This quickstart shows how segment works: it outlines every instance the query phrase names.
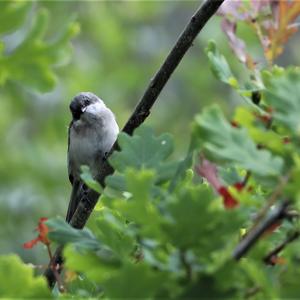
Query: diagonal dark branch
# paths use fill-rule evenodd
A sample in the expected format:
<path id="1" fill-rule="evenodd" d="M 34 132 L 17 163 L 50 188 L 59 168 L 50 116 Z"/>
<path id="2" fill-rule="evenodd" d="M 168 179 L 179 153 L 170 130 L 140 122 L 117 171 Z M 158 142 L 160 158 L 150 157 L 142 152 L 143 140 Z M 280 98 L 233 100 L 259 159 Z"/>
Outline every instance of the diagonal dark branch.
<path id="1" fill-rule="evenodd" d="M 176 43 L 162 65 L 149 84 L 133 113 L 125 125 L 123 131 L 131 135 L 135 129 L 141 125 L 148 116 L 153 105 L 170 77 L 180 62 L 198 34 L 207 22 L 216 12 L 220 6 L 225 0 L 206 0 L 203 3 L 192 17 L 184 30 L 179 37 Z M 71 220 L 70 224 L 75 228 L 79 229 L 83 228 L 97 202 L 100 195 L 96 192 L 88 189 L 86 197 L 82 198 Z M 103 186 L 106 177 L 113 173 L 113 169 L 106 160 L 101 167 L 101 172 L 97 179 Z M 55 284 L 55 279 L 50 268 L 44 274 L 46 277 L 51 288 Z M 56 265 L 57 261 L 61 262 L 62 260 L 61 256 L 62 248 L 59 248 L 55 254 L 53 260 L 50 264 Z M 109 154 L 119 148 L 116 142 Z"/>
<path id="2" fill-rule="evenodd" d="M 140 125 L 150 113 L 151 108 L 170 77 L 182 59 L 189 48 L 191 47 L 194 40 L 200 31 L 211 17 L 215 14 L 217 10 L 224 1 L 225 0 L 206 0 L 195 13 L 178 39 L 175 45 L 172 49 L 162 65 L 148 86 L 143 96 L 139 102 L 135 110 L 123 129 L 123 131 L 129 134 L 133 133 L 134 129 Z"/>
<path id="3" fill-rule="evenodd" d="M 274 224 L 286 217 L 286 210 L 289 204 L 289 200 L 281 203 L 275 208 L 271 212 L 268 216 L 250 231 L 242 240 L 235 249 L 232 255 L 234 259 L 238 260 L 246 254 L 252 247 L 267 229 L 269 228 Z"/>

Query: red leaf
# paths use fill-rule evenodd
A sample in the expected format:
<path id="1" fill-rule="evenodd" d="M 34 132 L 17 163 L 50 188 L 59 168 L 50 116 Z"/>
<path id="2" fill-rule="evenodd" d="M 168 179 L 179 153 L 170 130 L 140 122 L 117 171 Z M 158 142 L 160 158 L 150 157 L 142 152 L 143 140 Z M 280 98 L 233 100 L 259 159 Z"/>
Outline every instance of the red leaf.
<path id="1" fill-rule="evenodd" d="M 235 187 L 237 191 L 242 191 L 244 189 L 245 185 L 243 182 L 238 182 L 234 184 L 234 188 Z"/>
<path id="2" fill-rule="evenodd" d="M 23 248 L 27 249 L 31 249 L 32 248 L 40 241 L 39 237 L 36 238 L 23 244 Z"/>
<path id="3" fill-rule="evenodd" d="M 260 121 L 266 125 L 269 125 L 272 120 L 272 115 L 270 114 L 262 114 L 255 112 L 253 113 L 256 118 Z"/>
<path id="4" fill-rule="evenodd" d="M 49 231 L 49 229 L 47 225 L 43 223 L 45 222 L 49 219 L 45 218 L 40 218 L 39 221 L 38 225 L 37 230 L 39 233 L 39 237 L 41 242 L 45 244 L 50 244 L 50 242 L 47 236 Z"/>
<path id="5" fill-rule="evenodd" d="M 275 223 L 268 227 L 265 231 L 262 236 L 264 237 L 268 236 L 273 233 L 276 229 L 280 227 L 282 223 L 283 222 L 279 221 Z"/>
<path id="6" fill-rule="evenodd" d="M 227 36 L 231 48 L 236 56 L 242 63 L 246 63 L 249 57 L 248 56 L 246 52 L 246 46 L 244 42 L 244 41 L 237 37 L 236 32 L 236 27 L 237 27 L 236 23 L 224 18 L 222 21 L 221 25 L 222 29 Z"/>
<path id="7" fill-rule="evenodd" d="M 231 209 L 236 207 L 240 204 L 239 203 L 229 192 L 227 188 L 223 186 L 218 176 L 217 168 L 215 164 L 204 158 L 202 158 L 201 164 L 196 166 L 195 169 L 198 174 L 199 175 L 205 178 L 215 191 L 222 196 L 223 200 L 224 207 L 227 209 Z M 243 182 L 239 182 L 234 185 L 234 186 L 238 191 L 243 190 L 241 189 L 245 187 Z"/>
<path id="8" fill-rule="evenodd" d="M 270 263 L 273 265 L 282 265 L 286 264 L 286 259 L 282 257 L 278 257 L 277 255 L 273 255 L 270 259 Z"/>
<path id="9" fill-rule="evenodd" d="M 49 219 L 45 218 L 40 218 L 36 229 L 39 233 L 38 237 L 37 237 L 34 239 L 23 244 L 23 248 L 27 249 L 31 249 L 32 248 L 39 242 L 40 242 L 46 245 L 50 245 L 50 240 L 48 239 L 48 235 L 49 229 L 47 225 L 43 223 L 45 222 Z"/>
<path id="10" fill-rule="evenodd" d="M 235 199 L 234 198 L 230 193 L 226 187 L 222 186 L 223 187 L 220 187 L 218 191 L 219 193 L 223 198 L 223 203 L 225 208 L 228 209 L 232 209 L 238 206 L 239 204 L 239 202 Z"/>
<path id="11" fill-rule="evenodd" d="M 217 192 L 222 185 L 218 177 L 216 165 L 206 159 L 202 159 L 201 164 L 196 166 L 195 169 L 199 176 L 204 177 L 208 182 Z"/>

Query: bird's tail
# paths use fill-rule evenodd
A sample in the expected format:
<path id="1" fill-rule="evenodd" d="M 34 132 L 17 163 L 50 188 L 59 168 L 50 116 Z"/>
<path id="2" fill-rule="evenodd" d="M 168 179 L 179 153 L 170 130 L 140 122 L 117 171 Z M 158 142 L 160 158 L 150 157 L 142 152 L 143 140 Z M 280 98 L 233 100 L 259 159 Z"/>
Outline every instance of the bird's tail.
<path id="1" fill-rule="evenodd" d="M 84 189 L 83 190 L 84 183 L 80 180 L 74 180 L 72 190 L 68 208 L 66 217 L 66 221 L 69 223 L 71 221 L 72 217 L 76 210 L 79 202 L 81 198 L 82 193 Z"/>

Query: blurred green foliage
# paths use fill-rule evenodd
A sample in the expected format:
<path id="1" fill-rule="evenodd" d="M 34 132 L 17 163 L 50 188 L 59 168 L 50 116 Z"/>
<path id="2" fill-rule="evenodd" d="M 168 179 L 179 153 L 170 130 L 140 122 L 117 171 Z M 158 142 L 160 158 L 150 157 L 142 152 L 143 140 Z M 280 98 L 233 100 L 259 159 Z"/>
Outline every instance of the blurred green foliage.
<path id="1" fill-rule="evenodd" d="M 44 299 L 49 298 L 51 294 L 47 286 L 45 279 L 41 277 L 34 277 L 34 271 L 33 266 L 25 266 L 19 257 L 11 254 L 12 255 L 0 256 L 0 270 L 1 268 L 0 279 L 2 283 L 0 290 L 0 298 L 42 298 Z"/>
<path id="2" fill-rule="evenodd" d="M 100 96 L 115 113 L 120 127 L 124 125 L 151 78 L 176 40 L 178 35 L 199 3 L 185 2 L 168 3 L 164 2 L 49 2 L 34 2 L 2 1 L 0 25 L 1 31 L 0 72 L 0 133 L 2 137 L 0 152 L 0 190 L 1 222 L 0 237 L 2 241 L 1 253 L 17 252 L 28 261 L 42 263 L 45 259 L 45 253 L 41 248 L 30 252 L 22 250 L 22 243 L 31 238 L 31 231 L 40 216 L 64 216 L 70 191 L 66 168 L 67 128 L 70 118 L 68 106 L 73 96 L 81 91 L 91 91 Z M 212 22 L 205 30 L 181 64 L 164 90 L 147 121 L 158 132 L 169 131 L 178 137 L 175 142 L 175 156 L 181 157 L 189 144 L 188 130 L 193 116 L 204 104 L 222 98 L 216 91 L 222 91 L 222 86 L 212 80 L 203 50 L 208 38 L 214 35 L 221 36 L 220 30 L 216 30 L 217 23 Z"/>
<path id="3" fill-rule="evenodd" d="M 297 157 L 297 143 L 291 143 L 289 151 L 276 161 L 272 156 L 274 149 L 257 149 L 251 146 L 254 142 L 242 129 L 230 125 L 219 109 L 214 105 L 204 110 L 195 119 L 192 133 L 195 144 L 189 150 L 198 154 L 203 152 L 221 167 L 230 167 L 237 172 L 250 169 L 252 173 L 250 181 L 245 189 L 235 192 L 229 188 L 240 204 L 232 210 L 221 205 L 221 199 L 206 182 L 197 181 L 199 166 L 196 162 L 195 175 L 190 161 L 183 169 L 180 163 L 171 171 L 164 181 L 159 181 L 161 169 L 172 160 L 170 156 L 172 137 L 166 134 L 156 137 L 151 130 L 143 125 L 132 137 L 124 134 L 120 138 L 121 152 L 115 152 L 111 160 L 119 176 L 122 176 L 122 185 L 111 185 L 108 179 L 109 189 L 105 189 L 87 225 L 92 234 L 87 230 L 75 230 L 58 218 L 47 222 L 51 229 L 50 238 L 56 242 L 68 244 L 64 251 L 66 272 L 75 272 L 73 278 L 65 283 L 70 295 L 129 299 L 133 298 L 200 299 L 222 298 L 239 299 L 279 299 L 296 296 L 299 292 L 299 288 L 293 277 L 299 267 L 299 257 L 294 244 L 299 245 L 299 239 L 281 251 L 273 265 L 265 263 L 264 259 L 267 254 L 294 232 L 299 231 L 299 219 L 283 219 L 280 228 L 272 233 L 262 235 L 245 257 L 238 261 L 233 260 L 232 254 L 241 238 L 239 231 L 253 223 L 252 214 L 261 211 L 273 196 L 273 191 L 278 189 L 278 183 L 289 169 L 293 169 L 293 176 L 288 184 L 289 188 L 277 193 L 277 203 L 290 196 L 297 208 L 299 202 L 297 181 L 300 164 L 289 164 L 293 157 Z M 248 125 L 263 133 L 267 129 L 258 122 Z M 179 170 L 180 176 L 174 189 L 170 190 L 169 186 Z M 290 83 L 294 78 L 289 76 L 291 71 L 287 70 L 282 75 Z M 140 155 L 135 162 L 132 161 L 133 153 Z M 280 126 L 280 120 L 274 120 L 274 127 Z M 270 159 L 274 159 L 274 171 L 270 166 Z M 240 152 L 236 151 L 236 142 L 240 143 Z M 280 173 L 276 168 L 279 161 L 282 169 Z M 299 75 L 299 70 L 293 69 L 293 75 Z M 269 181 L 269 177 L 275 175 L 277 180 Z M 272 89 L 271 85 L 266 91 L 266 96 Z M 247 151 L 247 147 L 253 152 L 251 156 Z M 222 148 L 227 142 L 227 149 Z M 248 108 L 248 112 L 256 112 Z M 274 134 L 281 136 L 276 130 Z M 216 128 L 208 133 L 204 132 Z"/>
<path id="4" fill-rule="evenodd" d="M 197 7 L 198 2 L 144 2 L 20 1 L 1 1 L 0 7 L 0 132 L 2 139 L 0 150 L 0 226 L 1 254 L 18 253 L 24 261 L 38 264 L 47 261 L 46 251 L 40 247 L 28 251 L 22 250 L 22 242 L 32 239 L 32 230 L 40 216 L 51 217 L 65 215 L 70 189 L 66 168 L 67 128 L 70 117 L 68 106 L 73 96 L 81 91 L 91 91 L 99 95 L 116 114 L 119 125 L 123 126 L 151 78 L 173 45 L 187 21 Z M 166 244 L 163 250 L 149 240 L 147 246 L 155 252 L 145 251 L 145 264 L 133 264 L 131 260 L 121 265 L 119 260 L 105 254 L 77 253 L 70 245 L 66 250 L 69 267 L 86 273 L 88 280 L 74 283 L 74 291 L 78 291 L 78 286 L 93 287 L 96 296 L 102 292 L 91 280 L 101 283 L 111 298 L 123 295 L 128 274 L 141 279 L 141 285 L 128 290 L 129 295 L 141 296 L 141 289 L 148 291 L 147 297 L 156 296 L 158 281 L 163 283 L 158 296 L 179 295 L 189 298 L 206 289 L 209 297 L 232 296 L 232 281 L 236 278 L 234 293 L 238 293 L 247 287 L 266 280 L 272 271 L 262 270 L 260 264 L 253 260 L 242 263 L 238 273 L 233 268 L 233 263 L 225 262 L 236 235 L 232 228 L 223 227 L 226 232 L 217 245 L 202 244 L 193 238 L 199 231 L 191 231 L 186 236 L 176 230 L 192 226 L 202 227 L 199 223 L 214 219 L 213 228 L 222 228 L 222 208 L 217 205 L 210 208 L 208 201 L 200 202 L 195 194 L 203 195 L 203 199 L 210 200 L 211 193 L 207 188 L 194 186 L 184 172 L 191 160 L 188 153 L 185 163 L 178 165 L 178 161 L 185 156 L 190 143 L 190 126 L 196 112 L 211 102 L 218 102 L 227 114 L 231 114 L 236 104 L 244 103 L 230 88 L 219 83 L 208 70 L 210 66 L 204 51 L 209 39 L 214 38 L 230 64 L 232 74 L 240 74 L 239 78 L 247 80 L 248 73 L 233 57 L 219 28 L 219 20 L 215 17 L 205 28 L 178 68 L 160 96 L 147 121 L 159 135 L 164 131 L 174 134 L 174 151 L 171 155 L 173 165 L 168 161 L 159 166 L 145 164 L 152 170 L 125 170 L 119 157 L 114 163 L 122 169 L 122 178 L 112 180 L 111 188 L 126 186 L 134 199 L 142 197 L 147 203 L 146 210 L 135 202 L 127 204 L 119 197 L 108 208 L 102 209 L 90 224 L 97 239 L 104 241 L 119 258 L 127 255 L 135 241 L 133 233 L 136 228 L 131 228 L 124 217 L 131 218 L 137 223 L 148 220 L 148 227 L 142 227 L 141 233 L 153 237 L 164 232 L 163 241 L 170 239 L 174 245 Z M 189 246 L 195 241 L 198 253 L 206 268 L 184 292 L 174 282 L 173 273 L 182 276 L 184 267 L 180 266 L 180 253 L 175 249 Z M 176 191 L 173 198 L 165 204 L 172 215 L 163 221 L 159 212 L 167 208 L 150 202 L 162 193 L 161 189 L 153 188 L 158 183 L 162 185 L 171 178 L 166 171 L 174 171 L 173 166 L 178 167 L 179 180 L 185 180 L 185 189 Z M 23 297 L 34 296 L 46 297 L 44 293 L 44 282 L 32 277 L 31 273 L 14 257 L 7 262 L 15 273 L 25 273 L 34 294 Z M 298 62 L 298 44 L 295 38 L 283 57 L 278 62 L 283 65 Z M 294 269 L 285 278 L 287 287 L 282 295 L 293 298 L 298 292 L 294 282 L 298 274 Z M 260 51 L 253 34 L 240 26 L 240 33 L 247 41 L 250 49 L 259 56 Z M 198 209 L 207 211 L 207 217 L 192 224 L 180 213 L 187 209 L 192 216 Z M 249 122 L 250 134 L 254 141 L 265 138 L 264 132 L 257 133 Z M 229 214 L 225 217 L 232 220 L 231 227 L 238 228 L 242 221 Z M 169 274 L 163 273 L 158 276 L 150 266 L 168 268 Z M 159 167 L 167 174 L 157 183 L 154 178 Z M 269 289 L 264 292 L 263 297 L 271 298 L 278 294 Z M 164 160 L 170 153 L 158 152 L 158 158 Z M 170 224 L 172 219 L 180 225 L 175 231 Z M 187 251 L 187 259 L 194 263 L 195 256 Z M 298 248 L 292 246 L 289 250 L 294 256 Z M 114 290 L 116 281 L 125 283 Z M 114 208 L 119 209 L 123 215 L 115 214 Z M 210 234 L 204 225 L 202 234 Z M 195 262 L 196 271 L 203 266 Z M 210 253 L 211 247 L 217 247 L 216 252 Z M 8 289 L 5 296 L 13 296 Z M 6 264 L 4 255 L 0 264 Z M 243 275 L 242 287 L 238 285 Z M 88 232 L 83 238 L 91 238 Z M 292 97 L 287 99 L 293 106 Z M 74 233 L 73 238 L 82 239 Z M 240 118 L 245 120 L 246 112 Z M 132 159 L 128 153 L 125 158 Z M 173 254 L 167 257 L 165 252 Z"/>

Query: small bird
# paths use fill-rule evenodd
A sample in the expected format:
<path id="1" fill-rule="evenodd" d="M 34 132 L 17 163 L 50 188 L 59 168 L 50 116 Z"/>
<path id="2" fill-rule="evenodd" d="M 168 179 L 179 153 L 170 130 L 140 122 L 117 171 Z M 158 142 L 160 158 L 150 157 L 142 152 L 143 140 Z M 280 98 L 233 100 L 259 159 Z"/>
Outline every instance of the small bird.
<path id="1" fill-rule="evenodd" d="M 104 103 L 101 99 L 91 92 L 81 92 L 73 98 L 70 104 L 70 108 L 72 115 L 72 120 L 69 126 L 68 135 L 68 169 L 69 179 L 72 185 L 72 191 L 66 218 L 66 222 L 70 222 L 80 200 L 82 194 L 86 188 L 80 177 L 80 167 L 85 164 L 90 168 L 92 176 L 96 178 L 99 174 L 102 163 L 111 149 L 117 138 L 119 132 L 119 128 L 116 121 L 113 113 Z"/>

